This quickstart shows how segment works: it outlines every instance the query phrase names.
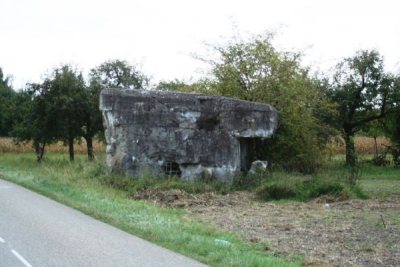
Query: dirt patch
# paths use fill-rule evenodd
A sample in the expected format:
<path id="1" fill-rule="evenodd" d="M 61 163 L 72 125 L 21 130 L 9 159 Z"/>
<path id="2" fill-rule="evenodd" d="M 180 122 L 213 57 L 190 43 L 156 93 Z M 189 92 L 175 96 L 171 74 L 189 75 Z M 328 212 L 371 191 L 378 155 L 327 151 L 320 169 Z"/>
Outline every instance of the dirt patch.
<path id="1" fill-rule="evenodd" d="M 261 202 L 256 199 L 254 194 L 247 192 L 237 192 L 226 195 L 218 195 L 213 193 L 191 194 L 178 190 L 159 191 L 149 190 L 135 195 L 135 199 L 144 199 L 162 206 L 187 209 L 189 217 L 195 220 L 199 220 L 212 225 L 219 229 L 235 232 L 248 242 L 266 243 L 266 250 L 279 256 L 290 258 L 304 256 L 304 265 L 309 266 L 400 266 L 400 200 L 398 196 L 384 199 L 358 200 L 343 201 L 331 203 L 336 200 L 328 196 L 322 197 L 307 203 L 292 202 L 286 203 Z"/>

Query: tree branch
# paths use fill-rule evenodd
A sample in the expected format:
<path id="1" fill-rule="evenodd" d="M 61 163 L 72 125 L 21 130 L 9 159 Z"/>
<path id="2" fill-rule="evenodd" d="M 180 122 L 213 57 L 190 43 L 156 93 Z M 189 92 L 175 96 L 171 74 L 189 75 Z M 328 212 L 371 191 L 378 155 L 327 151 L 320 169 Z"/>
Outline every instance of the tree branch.
<path id="1" fill-rule="evenodd" d="M 352 126 L 355 127 L 359 126 L 372 121 L 378 119 L 384 118 L 386 115 L 397 112 L 399 110 L 395 109 L 390 109 L 392 110 L 382 112 L 378 115 L 372 116 L 365 118 L 364 119 L 354 123 L 352 123 Z"/>
<path id="2" fill-rule="evenodd" d="M 350 121 L 352 120 L 356 110 L 357 106 L 359 106 L 358 104 L 361 100 L 361 94 L 363 90 L 365 87 L 365 73 L 361 73 L 361 84 L 360 88 L 356 92 L 353 103 L 352 102 L 351 108 L 348 115 L 348 121 Z"/>

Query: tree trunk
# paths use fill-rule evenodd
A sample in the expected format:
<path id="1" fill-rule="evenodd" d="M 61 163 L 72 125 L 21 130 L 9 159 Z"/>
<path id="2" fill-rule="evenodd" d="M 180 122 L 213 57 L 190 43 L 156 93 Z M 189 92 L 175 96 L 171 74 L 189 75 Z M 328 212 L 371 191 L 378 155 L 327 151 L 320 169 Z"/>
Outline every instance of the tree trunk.
<path id="1" fill-rule="evenodd" d="M 374 138 L 375 152 L 375 158 L 379 157 L 378 156 L 378 150 L 377 141 L 377 137 L 376 136 L 372 137 Z"/>
<path id="2" fill-rule="evenodd" d="M 43 158 L 43 157 L 45 149 L 45 143 L 43 143 L 41 148 L 40 151 L 40 162 Z"/>
<path id="3" fill-rule="evenodd" d="M 354 142 L 354 132 L 353 134 L 351 130 L 349 131 L 345 131 L 345 135 L 346 151 L 346 165 L 353 167 L 355 166 L 356 162 L 356 158 Z"/>
<path id="4" fill-rule="evenodd" d="M 39 143 L 41 142 L 34 142 L 34 147 L 37 160 L 37 162 L 41 162 L 43 158 L 45 147 L 45 143 L 41 144 Z"/>
<path id="5" fill-rule="evenodd" d="M 74 140 L 73 138 L 69 138 L 68 142 L 69 148 L 69 153 L 70 161 L 74 161 Z"/>
<path id="6" fill-rule="evenodd" d="M 35 142 L 33 143 L 35 144 L 33 144 L 36 156 L 38 162 L 40 162 L 41 158 L 40 160 L 40 147 L 39 143 Z"/>
<path id="7" fill-rule="evenodd" d="M 89 135 L 88 135 L 84 137 L 86 141 L 87 147 L 87 151 L 88 159 L 89 161 L 93 161 L 94 160 L 93 143 L 93 137 Z"/>

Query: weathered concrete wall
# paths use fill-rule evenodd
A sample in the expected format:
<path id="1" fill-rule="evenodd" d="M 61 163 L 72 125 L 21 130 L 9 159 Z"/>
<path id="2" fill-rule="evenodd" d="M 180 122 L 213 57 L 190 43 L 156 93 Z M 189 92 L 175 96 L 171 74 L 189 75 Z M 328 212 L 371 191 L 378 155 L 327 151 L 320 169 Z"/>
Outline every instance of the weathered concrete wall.
<path id="1" fill-rule="evenodd" d="M 247 151 L 245 139 L 250 137 L 267 138 L 273 134 L 277 127 L 277 111 L 269 105 L 237 100 L 230 98 L 206 95 L 157 91 L 145 91 L 108 89 L 102 91 L 100 101 L 100 108 L 103 114 L 107 146 L 107 163 L 111 172 L 123 172 L 128 175 L 138 177 L 148 173 L 155 175 L 170 173 L 179 175 L 186 180 L 191 180 L 202 177 L 208 179 L 216 179 L 228 182 L 238 170 L 247 168 L 244 164 Z"/>

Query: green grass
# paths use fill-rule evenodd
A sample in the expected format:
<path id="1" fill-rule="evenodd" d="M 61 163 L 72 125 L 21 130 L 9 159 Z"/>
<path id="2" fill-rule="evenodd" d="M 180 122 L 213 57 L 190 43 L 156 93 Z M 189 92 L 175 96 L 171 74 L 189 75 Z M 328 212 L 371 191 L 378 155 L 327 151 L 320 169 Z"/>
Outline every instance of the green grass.
<path id="1" fill-rule="evenodd" d="M 260 198 L 268 201 L 286 199 L 300 201 L 306 201 L 322 195 L 330 195 L 339 200 L 344 200 L 350 198 L 359 198 L 364 199 L 369 197 L 376 198 L 383 198 L 395 195 L 400 196 L 400 166 L 389 165 L 385 166 L 376 166 L 371 163 L 372 155 L 365 155 L 359 158 L 359 162 L 355 172 L 344 165 L 344 155 L 337 155 L 327 162 L 316 174 L 310 175 L 304 175 L 297 173 L 290 173 L 280 170 L 276 170 L 266 175 L 262 180 L 260 185 L 254 188 L 260 197 Z M 355 174 L 356 184 L 352 186 L 348 185 L 349 177 Z"/>
<path id="2" fill-rule="evenodd" d="M 359 157 L 359 163 L 361 171 L 361 180 L 377 179 L 382 180 L 380 179 L 385 179 L 400 180 L 400 166 L 394 166 L 393 164 L 385 166 L 376 166 L 371 163 L 372 155 L 364 155 Z M 329 175 L 342 176 L 346 174 L 348 170 L 344 165 L 345 158 L 344 155 L 337 155 L 331 160 L 327 162 L 320 172 L 321 173 L 329 173 Z M 387 159 L 390 159 L 389 155 Z"/>
<path id="3" fill-rule="evenodd" d="M 399 180 L 390 179 L 376 180 L 378 179 L 370 180 L 362 180 L 360 183 L 365 193 L 371 197 L 378 198 L 384 198 L 392 196 L 400 196 L 400 178 L 397 179 Z"/>
<path id="4" fill-rule="evenodd" d="M 380 166 L 375 166 L 371 164 L 364 164 L 362 172 L 362 177 L 360 177 L 364 180 L 400 180 L 400 167 L 398 166 L 384 166 L 386 167 Z"/>
<path id="5" fill-rule="evenodd" d="M 33 154 L 0 154 L 0 177 L 31 189 L 81 211 L 93 217 L 115 226 L 121 229 L 205 263 L 214 266 L 299 266 L 299 264 L 290 262 L 267 254 L 265 250 L 265 245 L 244 243 L 235 234 L 218 231 L 206 225 L 188 219 L 183 210 L 162 208 L 140 201 L 131 200 L 131 192 L 124 187 L 132 188 L 127 180 L 118 185 L 111 184 L 115 179 L 107 181 L 107 177 L 104 173 L 104 159 L 100 158 L 95 162 L 87 162 L 84 156 L 77 156 L 75 162 L 70 163 L 65 155 L 49 154 L 44 162 L 38 164 Z M 193 185 L 192 190 L 200 190 L 197 185 Z M 182 186 L 176 182 L 177 187 Z"/>
<path id="6" fill-rule="evenodd" d="M 360 158 L 359 164 L 360 174 L 357 181 L 364 193 L 370 197 L 379 198 L 391 196 L 395 195 L 400 196 L 400 166 L 389 165 L 385 166 L 376 166 L 370 163 L 372 156 L 368 155 Z M 328 162 L 320 171 L 320 173 L 328 177 L 336 177 L 339 179 L 345 179 L 349 172 L 348 168 L 344 167 L 344 155 L 334 157 L 336 158 Z"/>
<path id="7" fill-rule="evenodd" d="M 131 194 L 149 189 L 154 190 L 163 190 L 176 189 L 184 191 L 189 193 L 193 193 L 216 192 L 221 194 L 225 194 L 233 190 L 232 186 L 228 184 L 216 181 L 199 181 L 189 182 L 181 180 L 179 177 L 174 176 L 170 177 L 156 178 L 148 176 L 145 176 L 140 179 L 133 179 L 130 177 L 123 176 L 109 175 L 105 174 L 105 171 L 100 170 L 96 172 L 96 179 L 100 181 L 102 184 L 110 186 L 113 188 L 122 190 L 127 192 Z M 104 165 L 98 165 L 102 169 Z"/>
<path id="8" fill-rule="evenodd" d="M 257 194 L 261 199 L 269 201 L 272 200 L 278 200 L 285 199 L 301 201 L 307 201 L 321 196 L 328 195 L 338 200 L 344 200 L 354 198 L 368 198 L 362 191 L 362 189 L 359 184 L 351 186 L 346 182 L 345 178 L 336 177 L 325 173 L 319 173 L 312 176 L 293 173 L 278 172 L 265 179 L 259 187 L 255 189 Z"/>

